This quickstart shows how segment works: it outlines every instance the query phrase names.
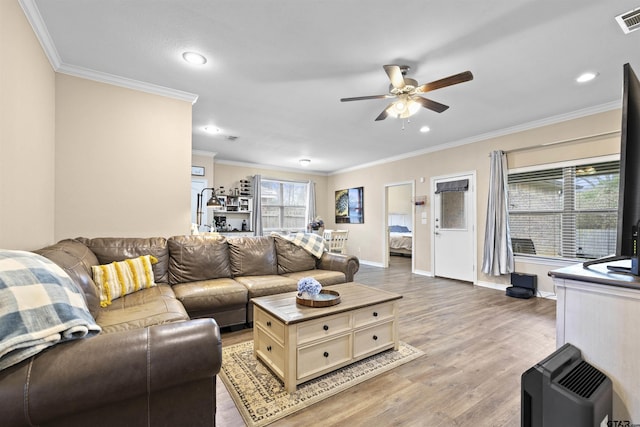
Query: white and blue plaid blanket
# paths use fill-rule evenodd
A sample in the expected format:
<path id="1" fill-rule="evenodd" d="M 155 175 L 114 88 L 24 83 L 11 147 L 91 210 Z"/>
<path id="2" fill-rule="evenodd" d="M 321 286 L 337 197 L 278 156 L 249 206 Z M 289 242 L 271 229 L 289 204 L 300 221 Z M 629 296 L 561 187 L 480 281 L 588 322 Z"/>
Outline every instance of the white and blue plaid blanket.
<path id="1" fill-rule="evenodd" d="M 293 235 L 281 235 L 277 233 L 272 233 L 275 237 L 283 238 L 300 247 L 317 258 L 321 257 L 325 249 L 323 236 L 311 233 L 299 232 Z"/>
<path id="2" fill-rule="evenodd" d="M 0 370 L 7 368 L 38 353 L 46 348 L 61 342 L 91 336 L 98 334 L 101 330 L 89 312 L 82 292 L 69 276 L 55 263 L 37 254 L 23 251 L 0 250 Z"/>

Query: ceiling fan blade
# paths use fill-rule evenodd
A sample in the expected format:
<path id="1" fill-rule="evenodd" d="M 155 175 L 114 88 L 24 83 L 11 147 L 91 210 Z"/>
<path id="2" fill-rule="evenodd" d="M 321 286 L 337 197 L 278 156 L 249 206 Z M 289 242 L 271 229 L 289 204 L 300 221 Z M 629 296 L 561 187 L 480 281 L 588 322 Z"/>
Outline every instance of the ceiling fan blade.
<path id="1" fill-rule="evenodd" d="M 400 67 L 397 65 L 384 65 L 383 67 L 389 78 L 393 87 L 397 89 L 401 89 L 405 87 L 406 84 Z"/>
<path id="2" fill-rule="evenodd" d="M 356 101 L 362 100 L 379 99 L 391 98 L 393 95 L 386 94 L 384 95 L 379 95 L 365 96 L 359 97 L 341 98 L 340 100 L 341 102 Z"/>
<path id="3" fill-rule="evenodd" d="M 394 104 L 393 102 L 386 107 L 374 121 L 380 121 L 386 119 L 389 115 L 389 111 L 392 107 Z"/>
<path id="4" fill-rule="evenodd" d="M 434 90 L 453 85 L 469 81 L 473 79 L 473 75 L 470 71 L 466 71 L 461 73 L 428 83 L 422 85 L 416 88 L 416 93 L 423 93 Z"/>
<path id="5" fill-rule="evenodd" d="M 435 101 L 418 96 L 411 97 L 411 99 L 421 104 L 423 107 L 439 113 L 443 112 L 449 108 L 449 106 L 439 103 Z"/>

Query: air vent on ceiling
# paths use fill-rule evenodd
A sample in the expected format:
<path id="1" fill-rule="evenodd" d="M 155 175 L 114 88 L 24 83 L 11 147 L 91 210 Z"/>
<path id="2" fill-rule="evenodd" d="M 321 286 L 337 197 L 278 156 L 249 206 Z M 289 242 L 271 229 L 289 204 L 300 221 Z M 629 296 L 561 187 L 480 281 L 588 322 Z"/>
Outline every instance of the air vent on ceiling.
<path id="1" fill-rule="evenodd" d="M 614 17 L 622 29 L 625 34 L 627 34 L 633 31 L 640 29 L 640 7 L 633 10 Z"/>
<path id="2" fill-rule="evenodd" d="M 234 141 L 238 139 L 238 137 L 236 136 L 228 135 L 224 137 L 226 138 L 224 139 L 226 139 L 233 142 Z"/>

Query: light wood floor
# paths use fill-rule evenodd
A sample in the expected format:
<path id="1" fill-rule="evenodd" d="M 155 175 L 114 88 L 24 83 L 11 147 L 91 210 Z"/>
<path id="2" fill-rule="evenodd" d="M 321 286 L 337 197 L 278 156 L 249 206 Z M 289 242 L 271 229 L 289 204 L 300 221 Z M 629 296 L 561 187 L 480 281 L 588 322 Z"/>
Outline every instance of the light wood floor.
<path id="1" fill-rule="evenodd" d="M 399 325 L 400 339 L 425 351 L 424 356 L 274 423 L 274 427 L 291 426 L 339 425 L 356 426 L 520 426 L 520 377 L 523 372 L 555 350 L 555 301 L 539 298 L 524 300 L 507 297 L 500 291 L 474 286 L 468 283 L 410 274 L 410 258 L 392 257 L 391 267 L 387 269 L 362 265 L 355 278 L 358 282 L 402 294 Z M 222 382 L 217 380 L 217 425 L 223 427 L 245 426 Z M 223 347 L 252 339 L 252 329 L 222 334 Z"/>

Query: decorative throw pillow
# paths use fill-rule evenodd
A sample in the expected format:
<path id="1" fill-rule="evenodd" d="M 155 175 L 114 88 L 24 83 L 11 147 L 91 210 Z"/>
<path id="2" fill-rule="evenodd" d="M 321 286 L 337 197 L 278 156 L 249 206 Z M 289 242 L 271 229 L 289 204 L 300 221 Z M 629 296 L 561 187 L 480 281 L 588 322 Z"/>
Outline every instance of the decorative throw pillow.
<path id="1" fill-rule="evenodd" d="M 105 307 L 111 304 L 113 300 L 139 290 L 155 286 L 152 265 L 159 261 L 151 255 L 145 255 L 139 257 L 118 262 L 114 262 L 104 265 L 92 266 L 93 279 L 100 291 L 100 303 L 101 307 Z"/>

